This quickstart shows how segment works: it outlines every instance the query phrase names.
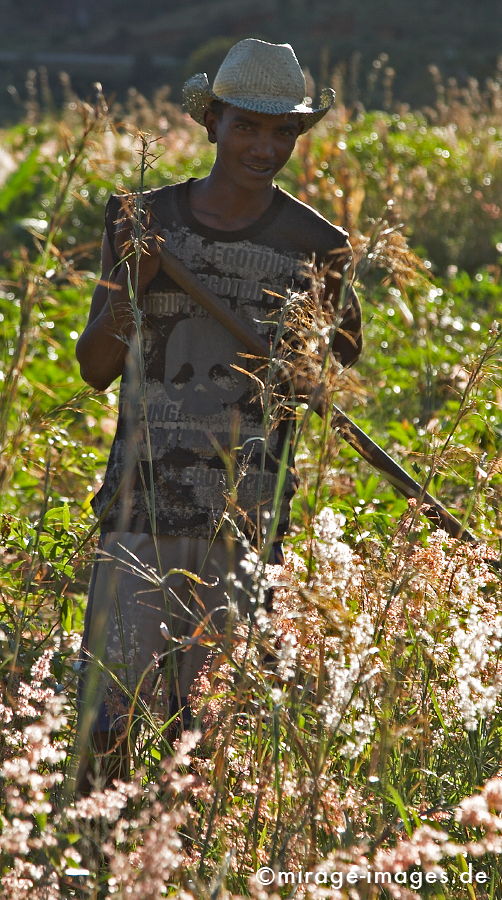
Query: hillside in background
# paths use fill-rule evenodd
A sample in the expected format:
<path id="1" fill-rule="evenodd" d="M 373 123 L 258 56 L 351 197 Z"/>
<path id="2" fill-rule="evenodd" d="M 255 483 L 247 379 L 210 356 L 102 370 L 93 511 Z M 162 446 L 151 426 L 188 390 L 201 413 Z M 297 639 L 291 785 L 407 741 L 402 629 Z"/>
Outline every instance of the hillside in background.
<path id="1" fill-rule="evenodd" d="M 446 78 L 455 77 L 464 85 L 471 76 L 483 81 L 494 72 L 501 44 L 500 18 L 495 0 L 486 0 L 477 6 L 474 16 L 470 6 L 457 0 L 447 4 L 426 0 L 419 4 L 406 0 L 382 0 L 377 5 L 368 0 L 330 2 L 326 0 L 239 0 L 213 0 L 209 3 L 198 0 L 160 4 L 147 0 L 138 5 L 126 0 L 76 0 L 71 4 L 63 0 L 53 0 L 43 8 L 43 19 L 35 15 L 33 0 L 0 0 L 2 31 L 0 39 L 0 114 L 4 120 L 19 117 L 21 108 L 12 84 L 22 98 L 27 69 L 46 66 L 51 90 L 58 99 L 58 72 L 67 71 L 78 94 L 89 95 L 93 82 L 102 81 L 106 93 L 121 98 L 132 84 L 148 96 L 155 88 L 169 83 L 174 101 L 179 101 L 181 84 L 187 75 L 204 69 L 211 75 L 230 44 L 246 35 L 294 45 L 302 65 L 308 67 L 317 82 L 328 83 L 342 69 L 347 101 L 361 101 L 367 108 L 385 103 L 383 81 L 392 82 L 392 98 L 418 106 L 434 101 L 434 86 L 427 67 L 435 63 Z M 375 83 L 378 66 L 388 75 Z"/>

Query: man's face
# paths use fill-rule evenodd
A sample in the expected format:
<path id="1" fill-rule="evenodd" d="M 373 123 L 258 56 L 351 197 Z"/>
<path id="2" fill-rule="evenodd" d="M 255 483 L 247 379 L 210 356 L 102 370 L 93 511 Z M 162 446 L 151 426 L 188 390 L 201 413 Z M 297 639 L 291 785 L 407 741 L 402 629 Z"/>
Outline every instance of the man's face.
<path id="1" fill-rule="evenodd" d="M 300 116 L 291 114 L 271 115 L 243 110 L 230 106 L 225 106 L 219 115 L 210 110 L 206 115 L 206 124 L 209 135 L 217 144 L 216 166 L 226 178 L 237 187 L 249 190 L 262 190 L 270 185 L 274 177 L 287 162 L 293 150 L 301 128 Z"/>

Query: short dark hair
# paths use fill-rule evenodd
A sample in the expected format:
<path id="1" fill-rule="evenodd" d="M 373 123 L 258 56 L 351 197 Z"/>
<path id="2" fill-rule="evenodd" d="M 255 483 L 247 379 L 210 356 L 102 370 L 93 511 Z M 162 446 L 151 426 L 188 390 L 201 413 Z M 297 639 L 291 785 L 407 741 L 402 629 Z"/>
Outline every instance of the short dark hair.
<path id="1" fill-rule="evenodd" d="M 209 109 L 220 119 L 222 116 L 225 108 L 228 104 L 218 99 L 212 99 Z"/>

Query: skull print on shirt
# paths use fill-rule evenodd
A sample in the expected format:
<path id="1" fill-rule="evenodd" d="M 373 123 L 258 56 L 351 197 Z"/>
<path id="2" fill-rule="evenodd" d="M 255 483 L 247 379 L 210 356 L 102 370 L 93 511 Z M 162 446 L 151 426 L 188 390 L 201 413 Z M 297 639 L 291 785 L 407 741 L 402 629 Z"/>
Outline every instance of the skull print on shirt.
<path id="1" fill-rule="evenodd" d="M 173 329 L 166 344 L 164 386 L 170 400 L 181 404 L 180 411 L 183 415 L 204 416 L 221 413 L 225 407 L 237 401 L 246 391 L 249 385 L 248 378 L 231 366 L 238 365 L 244 368 L 244 361 L 237 355 L 244 350 L 242 345 L 218 323 L 208 318 L 198 318 L 180 320 Z"/>

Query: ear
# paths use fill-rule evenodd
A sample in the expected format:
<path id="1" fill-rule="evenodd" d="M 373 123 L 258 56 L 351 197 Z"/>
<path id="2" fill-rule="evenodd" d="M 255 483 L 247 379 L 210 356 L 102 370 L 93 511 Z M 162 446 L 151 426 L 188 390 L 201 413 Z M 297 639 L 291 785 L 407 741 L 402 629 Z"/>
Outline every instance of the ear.
<path id="1" fill-rule="evenodd" d="M 217 139 L 216 134 L 216 128 L 217 116 L 215 112 L 209 108 L 204 111 L 204 124 L 206 128 L 209 142 L 212 143 L 216 143 Z"/>

